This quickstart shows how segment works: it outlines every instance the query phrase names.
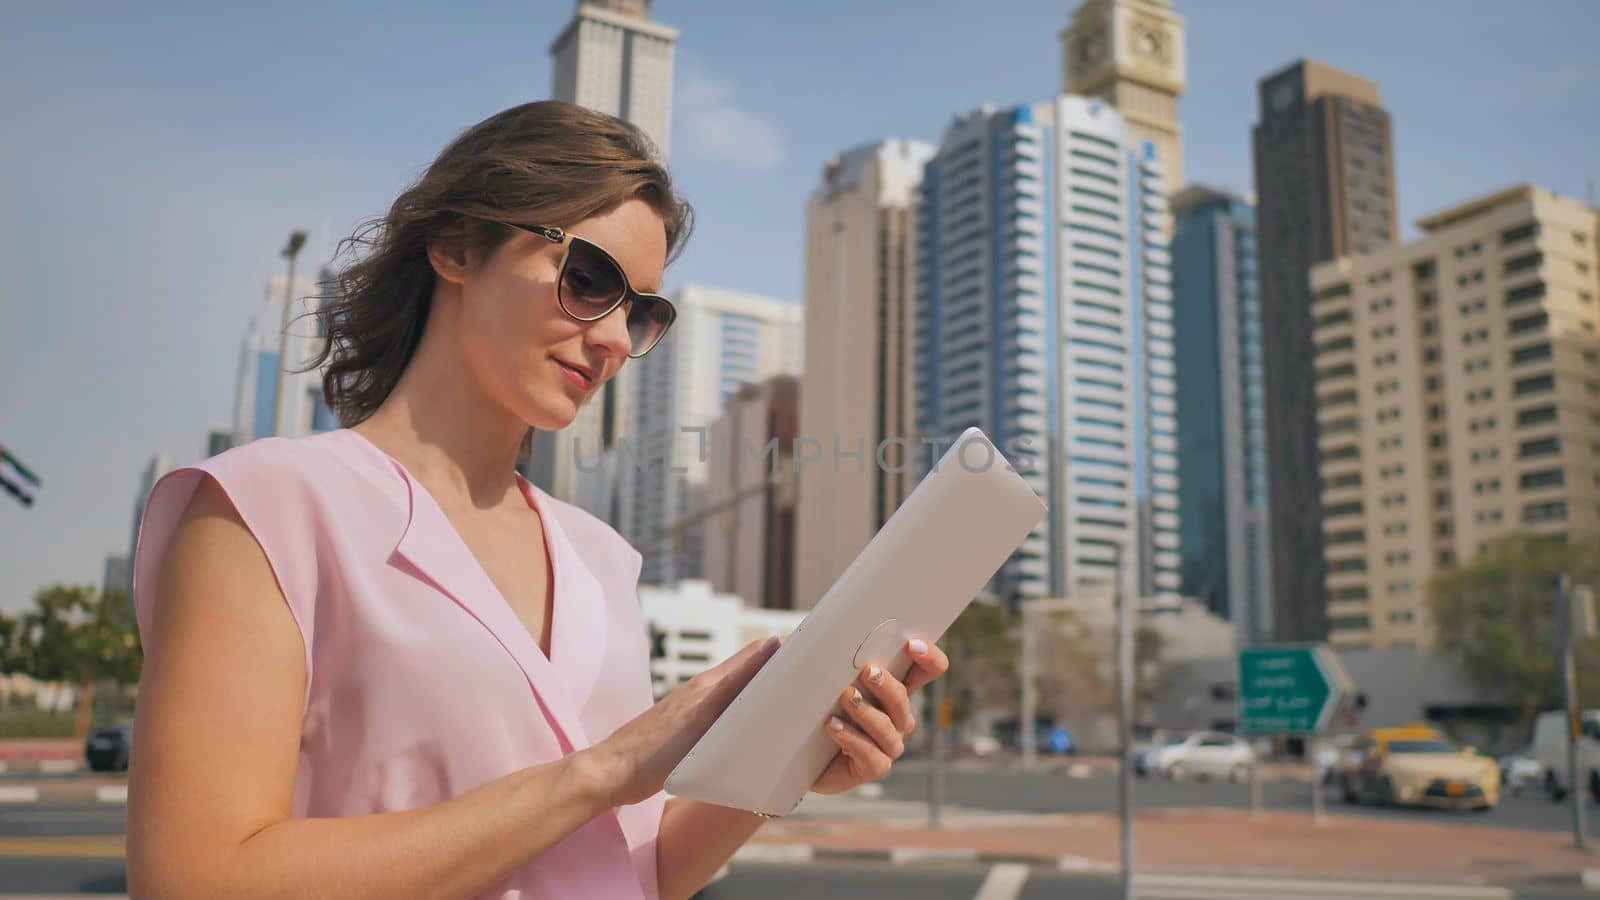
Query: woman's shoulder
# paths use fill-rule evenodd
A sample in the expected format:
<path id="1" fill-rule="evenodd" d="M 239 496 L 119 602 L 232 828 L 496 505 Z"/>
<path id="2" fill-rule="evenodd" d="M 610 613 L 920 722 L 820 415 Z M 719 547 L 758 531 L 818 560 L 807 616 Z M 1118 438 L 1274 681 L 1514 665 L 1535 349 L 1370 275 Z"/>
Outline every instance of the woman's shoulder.
<path id="1" fill-rule="evenodd" d="M 337 432 L 323 432 L 307 436 L 290 438 L 274 436 L 258 438 L 231 448 L 188 467 L 207 471 L 265 478 L 301 478 L 318 473 L 335 463 L 336 457 L 330 450 L 330 442 L 337 439 Z"/>
<path id="2" fill-rule="evenodd" d="M 165 556 L 184 522 L 211 517 L 231 518 L 255 540 L 297 622 L 307 622 L 316 589 L 319 552 L 318 528 L 307 512 L 315 507 L 319 480 L 315 475 L 330 459 L 319 434 L 308 438 L 261 438 L 164 474 L 144 498 L 133 560 L 133 599 L 142 633 L 148 633 L 155 601 L 156 580 Z"/>

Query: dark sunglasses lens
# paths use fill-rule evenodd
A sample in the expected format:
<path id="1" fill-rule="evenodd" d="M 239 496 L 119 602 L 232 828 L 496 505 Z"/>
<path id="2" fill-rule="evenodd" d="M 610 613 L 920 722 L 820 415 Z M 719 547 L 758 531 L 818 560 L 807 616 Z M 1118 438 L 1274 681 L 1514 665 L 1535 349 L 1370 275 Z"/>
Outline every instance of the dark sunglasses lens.
<path id="1" fill-rule="evenodd" d="M 638 296 L 629 309 L 627 322 L 632 346 L 632 353 L 637 354 L 645 352 L 661 338 L 673 321 L 673 312 L 669 304 L 662 299 L 650 296 Z"/>
<path id="2" fill-rule="evenodd" d="M 586 319 L 597 317 L 607 312 L 624 293 L 624 279 L 616 263 L 606 253 L 586 242 L 574 238 L 570 245 L 560 284 L 560 298 L 569 314 Z"/>

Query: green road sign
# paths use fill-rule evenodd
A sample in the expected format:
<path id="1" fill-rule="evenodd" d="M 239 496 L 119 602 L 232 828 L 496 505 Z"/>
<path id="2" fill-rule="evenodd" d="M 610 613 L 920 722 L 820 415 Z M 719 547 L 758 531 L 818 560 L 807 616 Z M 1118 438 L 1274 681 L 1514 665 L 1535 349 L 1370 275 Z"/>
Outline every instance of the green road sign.
<path id="1" fill-rule="evenodd" d="M 1339 705 L 1352 690 L 1352 682 L 1330 647 L 1319 645 L 1265 646 L 1239 651 L 1239 682 L 1240 728 L 1244 733 L 1306 735 L 1324 732 Z"/>

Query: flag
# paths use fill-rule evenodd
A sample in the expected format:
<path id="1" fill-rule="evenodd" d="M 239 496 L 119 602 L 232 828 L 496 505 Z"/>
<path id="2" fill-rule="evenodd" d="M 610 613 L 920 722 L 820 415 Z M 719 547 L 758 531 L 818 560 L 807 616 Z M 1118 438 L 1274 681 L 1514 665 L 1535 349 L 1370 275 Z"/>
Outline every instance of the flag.
<path id="1" fill-rule="evenodd" d="M 0 485 L 16 497 L 26 506 L 31 506 L 41 483 L 39 477 L 29 470 L 10 452 L 0 446 Z"/>

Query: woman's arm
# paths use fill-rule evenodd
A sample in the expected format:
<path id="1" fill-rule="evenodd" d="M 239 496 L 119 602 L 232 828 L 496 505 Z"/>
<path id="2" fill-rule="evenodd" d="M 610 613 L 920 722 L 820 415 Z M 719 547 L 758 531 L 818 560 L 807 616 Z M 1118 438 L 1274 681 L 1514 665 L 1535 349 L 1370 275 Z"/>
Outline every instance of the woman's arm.
<path id="1" fill-rule="evenodd" d="M 127 871 L 132 897 L 187 898 L 326 897 L 471 897 L 566 837 L 611 805 L 610 777 L 587 751 L 518 772 L 426 809 L 344 818 L 290 819 L 306 674 L 303 643 L 263 553 L 219 486 L 208 476 L 201 481 L 171 540 L 158 574 L 157 595 L 137 709 L 128 806 Z"/>
<path id="2" fill-rule="evenodd" d="M 706 885 L 715 874 L 754 833 L 765 820 L 753 813 L 675 797 L 668 800 L 663 813 L 658 835 L 657 856 L 659 894 L 662 900 L 676 900 L 690 897 Z"/>

